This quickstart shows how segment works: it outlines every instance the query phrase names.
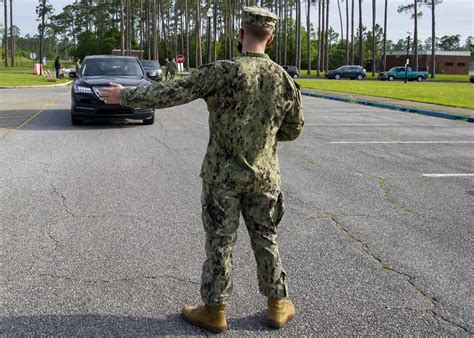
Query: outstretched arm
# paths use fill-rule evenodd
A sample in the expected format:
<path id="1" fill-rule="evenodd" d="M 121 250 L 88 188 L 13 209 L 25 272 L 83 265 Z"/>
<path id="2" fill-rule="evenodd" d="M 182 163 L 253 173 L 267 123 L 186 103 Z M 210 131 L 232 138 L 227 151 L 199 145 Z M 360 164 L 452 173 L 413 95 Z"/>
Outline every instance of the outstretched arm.
<path id="1" fill-rule="evenodd" d="M 117 84 L 111 83 L 111 87 L 102 89 L 99 96 L 105 103 L 114 104 L 120 104 L 124 106 L 146 108 L 144 107 L 157 108 L 164 108 L 184 104 L 195 100 L 199 98 L 204 98 L 213 93 L 215 89 L 223 85 L 225 81 L 224 77 L 223 66 L 218 63 L 212 65 L 206 66 L 193 73 L 188 77 L 172 81 L 162 82 L 158 82 L 146 87 L 139 87 L 135 89 L 127 89 Z"/>

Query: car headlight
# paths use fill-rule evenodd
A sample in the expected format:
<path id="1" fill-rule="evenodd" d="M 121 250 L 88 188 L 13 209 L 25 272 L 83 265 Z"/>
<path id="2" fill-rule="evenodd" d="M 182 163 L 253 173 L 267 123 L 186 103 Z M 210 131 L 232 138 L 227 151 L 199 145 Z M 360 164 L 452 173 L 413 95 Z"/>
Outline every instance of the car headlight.
<path id="1" fill-rule="evenodd" d="M 92 94 L 92 90 L 91 88 L 82 86 L 74 85 L 74 91 L 75 93 L 88 94 Z"/>
<path id="2" fill-rule="evenodd" d="M 157 74 L 162 75 L 162 71 L 160 68 L 158 71 L 157 69 Z"/>

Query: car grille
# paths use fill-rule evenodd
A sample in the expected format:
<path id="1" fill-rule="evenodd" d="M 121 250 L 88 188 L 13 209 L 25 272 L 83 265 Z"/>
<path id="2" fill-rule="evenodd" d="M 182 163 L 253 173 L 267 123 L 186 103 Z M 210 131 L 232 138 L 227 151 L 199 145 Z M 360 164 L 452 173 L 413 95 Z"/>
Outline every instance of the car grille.
<path id="1" fill-rule="evenodd" d="M 97 97 L 99 96 L 99 91 L 101 88 L 105 88 L 110 86 L 93 86 L 92 88 L 94 92 Z M 123 88 L 134 89 L 137 87 L 135 86 L 126 86 Z"/>

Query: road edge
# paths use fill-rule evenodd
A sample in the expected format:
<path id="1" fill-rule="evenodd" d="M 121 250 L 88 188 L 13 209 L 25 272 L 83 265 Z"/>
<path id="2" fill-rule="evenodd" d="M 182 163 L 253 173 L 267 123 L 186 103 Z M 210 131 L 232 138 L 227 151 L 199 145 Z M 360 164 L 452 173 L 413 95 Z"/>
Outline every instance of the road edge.
<path id="1" fill-rule="evenodd" d="M 462 116 L 444 112 L 441 112 L 416 108 L 376 102 L 358 99 L 342 97 L 337 96 L 306 92 L 301 91 L 302 95 L 307 96 L 320 98 L 343 102 L 350 103 L 354 103 L 369 106 L 380 108 L 393 110 L 400 111 L 434 117 L 447 119 L 454 120 L 462 120 L 467 122 L 474 123 L 474 117 Z"/>
<path id="2" fill-rule="evenodd" d="M 72 80 L 69 81 L 65 83 L 51 85 L 47 85 L 29 86 L 0 86 L 0 89 L 21 89 L 26 88 L 24 89 L 30 88 L 28 89 L 35 88 L 46 88 L 57 87 L 66 86 L 72 83 L 74 81 Z"/>

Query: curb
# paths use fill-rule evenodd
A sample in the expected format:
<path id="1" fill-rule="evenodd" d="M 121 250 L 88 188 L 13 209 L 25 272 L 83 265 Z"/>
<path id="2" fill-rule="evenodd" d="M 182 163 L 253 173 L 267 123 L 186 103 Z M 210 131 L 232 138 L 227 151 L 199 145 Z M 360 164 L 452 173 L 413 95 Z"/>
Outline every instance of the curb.
<path id="1" fill-rule="evenodd" d="M 335 96 L 304 92 L 300 94 L 307 96 L 320 98 L 332 100 L 349 103 L 353 103 L 380 108 L 393 110 L 400 111 L 434 117 L 447 119 L 454 120 L 462 120 L 467 122 L 474 123 L 474 117 L 470 117 L 452 114 L 443 112 L 439 112 L 414 108 L 382 103 L 368 101 L 357 99 L 353 99 Z"/>
<path id="2" fill-rule="evenodd" d="M 26 88 L 24 89 L 33 88 L 46 88 L 57 87 L 66 86 L 72 83 L 74 81 L 72 80 L 65 83 L 51 85 L 47 85 L 29 86 L 0 86 L 0 89 L 21 89 Z"/>

